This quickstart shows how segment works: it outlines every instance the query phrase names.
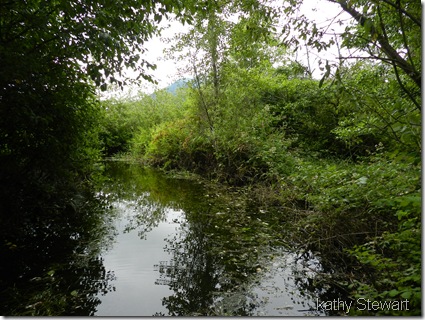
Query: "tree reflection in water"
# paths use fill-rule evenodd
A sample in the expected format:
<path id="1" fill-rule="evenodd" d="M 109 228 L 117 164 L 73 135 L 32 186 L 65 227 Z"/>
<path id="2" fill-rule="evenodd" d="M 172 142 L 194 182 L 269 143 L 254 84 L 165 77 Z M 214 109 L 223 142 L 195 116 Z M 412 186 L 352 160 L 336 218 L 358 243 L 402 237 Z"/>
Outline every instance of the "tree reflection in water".
<path id="1" fill-rule="evenodd" d="M 254 202 L 247 194 L 220 187 L 204 186 L 198 182 L 181 179 L 170 178 L 155 171 L 125 164 L 114 164 L 111 168 L 111 176 L 114 182 L 108 192 L 115 195 L 128 214 L 126 232 L 137 230 L 139 237 L 143 239 L 152 229 L 168 219 L 169 212 L 183 212 L 174 222 L 178 226 L 176 232 L 166 238 L 166 245 L 164 249 L 172 258 L 168 261 L 159 261 L 153 265 L 159 275 L 154 284 L 167 286 L 175 293 L 162 299 L 162 304 L 168 309 L 168 315 L 179 316 L 238 315 L 242 316 L 273 315 L 313 315 L 324 314 L 316 310 L 316 298 L 327 299 L 333 289 L 328 286 L 305 286 L 305 279 L 316 279 L 313 268 L 322 273 L 320 262 L 315 258 L 291 252 L 291 231 L 284 217 L 290 217 L 292 212 L 284 212 L 281 208 Z M 116 168 L 117 175 L 113 176 Z"/>
<path id="2" fill-rule="evenodd" d="M 167 298 L 164 298 L 163 302 L 169 311 L 170 315 L 202 315 L 206 313 L 213 301 L 212 293 L 219 281 L 218 263 L 217 258 L 209 254 L 209 242 L 207 236 L 203 231 L 203 225 L 195 224 L 182 223 L 179 232 L 172 238 L 167 240 L 168 244 L 166 250 L 173 253 L 173 260 L 169 263 L 161 263 L 159 269 L 160 275 L 159 283 L 166 281 L 175 294 Z"/>
<path id="3" fill-rule="evenodd" d="M 109 179 L 112 183 L 105 183 L 101 192 L 109 196 L 109 202 L 114 204 L 116 210 L 122 208 L 121 212 L 127 212 L 125 232 L 129 232 L 133 230 L 137 230 L 140 238 L 145 238 L 146 234 L 163 222 L 167 219 L 166 213 L 167 209 L 172 208 L 176 210 L 180 210 L 186 205 L 192 203 L 196 203 L 202 189 L 195 182 L 169 178 L 151 169 L 119 162 L 107 163 L 107 170 Z"/>
<path id="4" fill-rule="evenodd" d="M 246 198 L 233 194 L 222 193 L 216 190 L 209 193 L 197 182 L 174 179 L 169 179 L 150 170 L 123 164 L 114 164 L 111 168 L 110 174 L 114 182 L 110 187 L 115 189 L 104 189 L 105 193 L 115 194 L 119 201 L 119 206 L 123 206 L 121 212 L 128 212 L 126 231 L 136 230 L 142 240 L 150 230 L 167 219 L 167 210 L 182 210 L 184 215 L 175 234 L 167 240 L 166 251 L 174 258 L 170 261 L 159 261 L 154 267 L 160 275 L 155 284 L 169 286 L 175 293 L 171 296 L 163 299 L 163 304 L 167 307 L 169 315 L 251 315 L 259 303 L 250 287 L 256 282 L 258 271 L 263 264 L 259 259 L 259 253 L 272 246 L 276 235 L 272 235 L 271 221 L 264 222 L 265 215 L 257 212 L 249 215 Z M 117 170 L 117 176 L 114 175 L 114 166 Z"/>
<path id="5" fill-rule="evenodd" d="M 317 315 L 312 303 L 319 292 L 313 288 L 306 288 L 300 281 L 296 287 L 296 281 L 308 274 L 308 268 L 304 268 L 295 258 L 299 255 L 289 252 L 287 242 L 290 236 L 284 217 L 291 215 L 278 208 L 272 208 L 253 202 L 247 194 L 210 186 L 204 187 L 199 182 L 182 179 L 170 178 L 153 170 L 123 163 L 110 163 L 107 170 L 112 182 L 104 184 L 103 192 L 115 209 L 125 216 L 125 232 L 137 231 L 139 238 L 145 239 L 150 230 L 171 219 L 170 212 L 180 212 L 172 222 L 178 229 L 166 238 L 166 245 L 164 249 L 172 258 L 167 261 L 158 261 L 152 265 L 159 275 L 154 284 L 168 286 L 174 294 L 162 298 L 162 303 L 168 311 L 168 315 L 178 316 L 235 315 L 245 316 L 268 315 Z M 160 311 L 155 315 L 166 315 Z"/>
<path id="6" fill-rule="evenodd" d="M 70 205 L 64 208 L 48 208 L 42 213 L 34 215 L 35 219 L 26 223 L 11 233 L 7 230 L 1 235 L 11 244 L 9 248 L 3 246 L 1 250 L 2 262 L 0 270 L 2 276 L 0 280 L 0 314 L 8 316 L 34 316 L 93 315 L 100 300 L 95 296 L 100 292 L 106 293 L 114 289 L 110 282 L 115 278 L 113 272 L 106 271 L 99 253 L 110 245 L 113 235 L 113 226 L 105 198 L 100 194 L 93 196 L 92 192 L 83 192 L 74 196 L 69 201 Z"/>
<path id="7" fill-rule="evenodd" d="M 250 209 L 248 199 L 240 196 L 234 196 L 224 195 L 219 192 L 208 196 L 202 207 L 208 209 L 207 211 L 188 206 L 184 207 L 186 220 L 181 222 L 178 232 L 167 240 L 166 250 L 174 257 L 171 261 L 161 261 L 156 267 L 159 272 L 158 285 L 169 285 L 175 294 L 162 300 L 172 316 L 186 316 L 193 315 L 200 316 L 219 315 L 224 316 L 231 315 L 250 316 L 259 314 L 260 307 L 267 303 L 267 298 L 258 294 L 258 288 L 264 271 L 268 269 L 274 257 L 276 247 L 282 247 L 281 232 L 281 227 L 273 214 L 258 210 Z M 304 294 L 296 291 L 292 293 L 294 302 Z M 279 292 L 285 288 L 279 288 Z"/>

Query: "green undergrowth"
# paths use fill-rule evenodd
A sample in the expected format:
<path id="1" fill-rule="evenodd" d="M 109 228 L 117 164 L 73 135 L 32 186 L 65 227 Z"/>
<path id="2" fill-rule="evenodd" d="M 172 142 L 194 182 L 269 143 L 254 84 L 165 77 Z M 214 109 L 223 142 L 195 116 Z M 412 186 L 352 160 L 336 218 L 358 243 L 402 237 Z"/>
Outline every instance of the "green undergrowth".
<path id="1" fill-rule="evenodd" d="M 310 250 L 323 257 L 322 261 L 329 270 L 333 270 L 334 278 L 349 294 L 354 299 L 364 298 L 372 301 L 409 300 L 409 310 L 380 310 L 377 314 L 390 315 L 419 315 L 421 311 L 421 191 L 420 164 L 415 165 L 413 159 L 406 157 L 389 157 L 381 154 L 372 156 L 357 163 L 326 161 L 325 162 L 300 160 L 296 171 L 283 182 L 283 197 L 303 204 L 303 209 L 306 213 L 294 225 L 295 235 L 300 238 L 298 242 L 306 251 Z M 353 314 L 364 315 L 371 315 L 377 312 L 352 309 Z"/>

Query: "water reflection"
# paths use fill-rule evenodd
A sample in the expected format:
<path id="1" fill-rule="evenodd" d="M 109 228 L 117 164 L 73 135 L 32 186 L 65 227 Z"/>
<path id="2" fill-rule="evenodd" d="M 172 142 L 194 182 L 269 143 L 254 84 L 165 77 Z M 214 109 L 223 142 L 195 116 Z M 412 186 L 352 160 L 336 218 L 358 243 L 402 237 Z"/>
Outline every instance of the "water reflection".
<path id="1" fill-rule="evenodd" d="M 244 316 L 259 315 L 308 315 L 319 314 L 315 309 L 315 300 L 308 292 L 298 290 L 290 265 L 296 265 L 294 255 L 283 249 L 282 226 L 278 218 L 280 214 L 257 209 L 248 198 L 221 190 L 208 189 L 193 181 L 170 179 L 154 171 L 121 163 L 110 163 L 108 167 L 111 183 L 106 183 L 102 191 L 108 198 L 115 215 L 117 233 L 114 248 L 102 255 L 106 268 L 114 271 L 117 278 L 113 283 L 117 290 L 100 297 L 102 303 L 98 306 L 96 315 L 138 316 L 161 315 L 187 316 L 192 315 L 240 315 Z"/>
<path id="2" fill-rule="evenodd" d="M 113 283 L 116 290 L 103 296 L 98 296 L 102 302 L 97 308 L 96 315 L 103 316 L 124 316 L 151 315 L 158 311 L 167 311 L 162 306 L 160 298 L 170 293 L 169 287 L 159 286 L 154 283 L 158 273 L 154 269 L 153 265 L 159 261 L 168 260 L 169 256 L 163 251 L 163 240 L 166 235 L 173 230 L 167 223 L 159 223 L 158 227 L 149 232 L 143 240 L 140 239 L 136 230 L 126 232 L 125 229 L 128 222 L 125 217 L 117 218 L 117 227 L 119 232 L 113 249 L 103 254 L 104 263 L 107 268 L 114 271 L 116 279 Z"/>
<path id="3" fill-rule="evenodd" d="M 207 211 L 186 211 L 187 222 L 181 223 L 177 233 L 168 239 L 166 249 L 173 257 L 166 272 L 161 272 L 161 277 L 175 293 L 163 299 L 170 315 L 179 316 L 195 315 L 202 316 L 218 315 L 223 316 L 247 316 L 306 315 L 317 314 L 313 299 L 296 288 L 290 269 L 295 261 L 292 254 L 282 248 L 275 239 L 276 235 L 270 227 L 273 222 L 264 215 L 249 211 L 247 207 L 248 202 L 240 198 L 233 202 L 228 199 L 223 204 L 219 196 L 208 202 Z"/>
<path id="4" fill-rule="evenodd" d="M 21 225 L 21 229 L 5 230 L 2 234 L 4 241 L 1 246 L 0 285 L 0 314 L 10 316 L 21 315 L 28 316 L 93 315 L 100 300 L 95 297 L 100 292 L 108 292 L 114 289 L 111 283 L 114 279 L 113 272 L 105 269 L 100 253 L 110 245 L 112 221 L 107 213 L 106 203 L 102 197 L 93 197 L 92 192 L 82 192 L 67 200 L 72 204 L 64 208 L 45 205 L 45 211 L 32 215 L 33 219 Z"/>
<path id="5" fill-rule="evenodd" d="M 289 252 L 284 241 L 286 229 L 282 219 L 285 213 L 261 208 L 246 195 L 212 187 L 206 187 L 195 181 L 172 178 L 152 170 L 120 162 L 107 162 L 105 179 L 97 192 L 76 196 L 68 210 L 63 210 L 56 215 L 37 216 L 39 220 L 23 226 L 24 232 L 4 236 L 1 252 L 0 310 L 2 315 L 71 315 L 140 316 L 163 315 L 187 316 L 192 315 L 235 315 L 248 316 L 315 315 L 320 313 L 315 310 L 316 297 L 325 294 L 326 290 L 317 286 L 308 286 L 312 268 L 321 265 L 311 257 L 306 258 L 310 265 L 302 265 L 297 259 L 299 255 Z"/>
<path id="6" fill-rule="evenodd" d="M 116 220 L 115 225 L 118 232 L 113 250 L 104 253 L 103 257 L 108 268 L 114 271 L 117 277 L 115 282 L 116 290 L 101 298 L 102 302 L 95 315 L 141 315 L 168 314 L 167 309 L 163 306 L 161 298 L 170 294 L 172 290 L 167 286 L 159 286 L 158 271 L 163 270 L 163 261 L 169 261 L 171 257 L 164 249 L 165 243 L 164 239 L 175 232 L 176 227 L 184 220 L 184 212 L 180 209 L 185 202 L 194 202 L 200 189 L 198 184 L 184 180 L 168 179 L 163 175 L 151 170 L 121 163 L 108 163 L 108 174 L 111 183 L 106 183 L 101 192 L 108 196 Z"/>

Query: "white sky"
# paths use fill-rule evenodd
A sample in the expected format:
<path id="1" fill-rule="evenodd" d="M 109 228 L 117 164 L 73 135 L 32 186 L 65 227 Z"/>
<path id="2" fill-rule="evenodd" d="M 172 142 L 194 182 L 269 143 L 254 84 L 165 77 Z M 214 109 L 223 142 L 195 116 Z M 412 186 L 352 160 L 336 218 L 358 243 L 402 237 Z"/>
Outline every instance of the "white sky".
<path id="1" fill-rule="evenodd" d="M 166 21 L 160 25 L 164 27 L 171 25 L 163 31 L 161 37 L 156 37 L 147 42 L 144 47 L 148 50 L 143 57 L 148 61 L 157 65 L 157 69 L 150 72 L 158 82 L 157 86 L 151 84 L 146 81 L 138 88 L 129 88 L 123 92 L 112 94 L 114 96 L 130 96 L 134 95 L 138 92 L 150 93 L 157 89 L 165 88 L 182 77 L 178 74 L 176 62 L 171 60 L 165 60 L 163 50 L 169 46 L 160 39 L 163 38 L 169 38 L 178 33 L 188 30 L 188 25 L 184 26 L 177 22 L 172 22 Z M 316 21 L 318 26 L 327 26 L 333 18 L 339 15 L 342 11 L 339 5 L 323 0 L 308 0 L 303 2 L 302 8 L 302 12 L 306 17 Z M 311 68 L 314 72 L 315 77 L 320 77 L 321 73 L 318 68 L 318 62 L 319 58 L 323 59 L 327 59 L 331 61 L 336 61 L 338 54 L 335 46 L 334 49 L 318 53 L 311 49 L 309 50 Z M 297 59 L 307 64 L 305 50 L 298 52 Z M 345 27 L 334 24 L 327 31 L 331 33 L 340 31 Z M 349 18 L 348 14 L 343 13 L 337 18 L 344 19 Z M 133 73 L 130 70 L 129 74 Z"/>
<path id="2" fill-rule="evenodd" d="M 170 45 L 163 42 L 161 38 L 170 38 L 178 33 L 188 31 L 188 25 L 184 26 L 180 23 L 175 21 L 169 22 L 168 21 L 162 24 L 163 26 L 170 25 L 161 33 L 161 37 L 156 37 L 147 42 L 145 46 L 148 50 L 146 55 L 144 55 L 149 62 L 157 64 L 157 69 L 152 72 L 154 79 L 158 81 L 158 85 L 146 84 L 147 88 L 151 89 L 160 89 L 168 86 L 180 78 L 177 71 L 177 66 L 175 61 L 165 59 L 163 51 Z"/>
<path id="3" fill-rule="evenodd" d="M 347 13 L 343 12 L 339 5 L 326 1 L 322 0 L 316 1 L 310 0 L 304 2 L 301 9 L 303 14 L 309 19 L 316 22 L 319 29 L 322 27 L 325 28 L 329 27 L 327 33 L 342 32 L 345 26 L 339 26 L 334 22 L 340 19 L 351 18 Z M 326 58 L 332 60 L 336 60 L 338 53 L 335 47 L 334 50 L 329 50 L 329 52 L 316 52 L 310 48 L 312 56 L 317 55 L 321 58 Z M 309 58 L 313 61 L 313 56 Z"/>

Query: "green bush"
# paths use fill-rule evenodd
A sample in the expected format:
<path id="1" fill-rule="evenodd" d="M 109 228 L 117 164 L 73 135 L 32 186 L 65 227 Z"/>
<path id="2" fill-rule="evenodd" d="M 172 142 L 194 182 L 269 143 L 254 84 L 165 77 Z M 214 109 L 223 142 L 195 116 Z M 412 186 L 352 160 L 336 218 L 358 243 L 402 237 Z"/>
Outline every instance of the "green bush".
<path id="1" fill-rule="evenodd" d="M 100 138 L 103 144 L 104 153 L 109 156 L 119 153 L 123 153 L 130 152 L 134 157 L 139 157 L 145 153 L 145 149 L 150 138 L 152 129 L 157 125 L 178 118 L 182 118 L 185 111 L 185 94 L 184 90 L 179 90 L 175 95 L 165 90 L 160 90 L 151 95 L 144 95 L 134 98 L 128 98 L 121 100 L 116 100 L 112 99 L 103 102 L 102 130 L 100 134 Z"/>
<path id="2" fill-rule="evenodd" d="M 348 286 L 354 298 L 363 298 L 375 301 L 388 300 L 408 301 L 408 310 L 382 310 L 377 314 L 392 315 L 421 315 L 421 261 L 421 195 L 419 191 L 415 193 L 401 196 L 395 199 L 380 200 L 390 205 L 398 220 L 396 232 L 386 231 L 381 235 L 374 237 L 364 244 L 356 246 L 347 252 L 358 260 L 368 272 L 364 276 L 352 281 Z M 353 313 L 366 314 L 355 310 Z"/>
<path id="3" fill-rule="evenodd" d="M 136 119 L 130 117 L 130 112 L 132 105 L 130 101 L 121 101 L 109 100 L 103 102 L 103 117 L 101 124 L 102 129 L 99 135 L 105 155 L 110 156 L 118 153 L 127 151 L 129 142 L 137 125 Z"/>
<path id="4" fill-rule="evenodd" d="M 402 91 L 397 78 L 393 73 L 393 68 L 388 66 L 375 64 L 362 61 L 350 66 L 339 70 L 339 76 L 335 85 L 338 92 L 339 104 L 338 110 L 340 114 L 339 125 L 332 131 L 339 139 L 345 142 L 351 153 L 366 155 L 365 150 L 373 150 L 373 146 L 381 143 L 389 150 L 396 150 L 401 151 L 419 156 L 418 151 L 421 147 L 421 112 Z M 421 97 L 418 91 L 415 95 Z"/>
<path id="5" fill-rule="evenodd" d="M 351 274 L 352 278 L 343 277 L 338 280 L 351 294 L 353 299 L 363 298 L 375 301 L 409 299 L 410 312 L 387 312 L 382 314 L 413 315 L 420 314 L 421 286 L 421 186 L 420 167 L 412 157 L 394 157 L 390 155 L 381 154 L 371 156 L 356 164 L 345 162 L 325 162 L 298 160 L 298 167 L 286 182 L 286 188 L 296 194 L 295 199 L 305 201 L 309 214 L 295 224 L 299 234 L 299 242 L 308 249 L 319 253 L 334 271 L 340 270 L 344 273 Z M 346 271 L 344 266 L 351 266 Z M 288 198 L 289 190 L 284 197 Z"/>
<path id="6" fill-rule="evenodd" d="M 152 132 L 151 139 L 146 149 L 145 158 L 150 164 L 163 167 L 165 169 L 190 169 L 196 171 L 197 168 L 203 168 L 208 167 L 209 163 L 212 159 L 212 147 L 208 140 L 198 136 L 194 135 L 193 123 L 190 122 L 189 119 L 179 119 L 174 121 L 162 123 L 154 128 Z"/>
<path id="7" fill-rule="evenodd" d="M 335 155 L 346 156 L 349 154 L 345 144 L 337 138 L 333 131 L 338 125 L 338 120 L 341 115 L 338 109 L 338 98 L 334 88 L 319 88 L 318 81 L 309 79 L 282 79 L 279 83 L 266 87 L 262 93 L 262 101 L 270 105 L 270 110 L 275 117 L 274 126 L 286 132 L 286 136 L 292 139 L 292 146 L 302 150 L 307 153 L 312 152 L 320 153 L 324 155 Z"/>

